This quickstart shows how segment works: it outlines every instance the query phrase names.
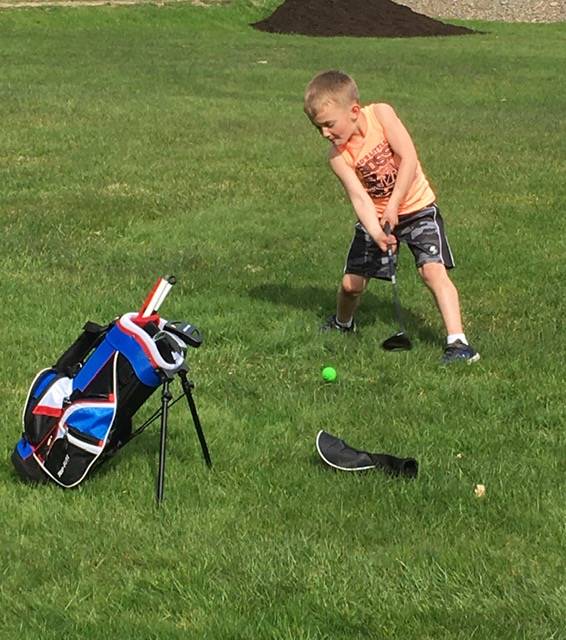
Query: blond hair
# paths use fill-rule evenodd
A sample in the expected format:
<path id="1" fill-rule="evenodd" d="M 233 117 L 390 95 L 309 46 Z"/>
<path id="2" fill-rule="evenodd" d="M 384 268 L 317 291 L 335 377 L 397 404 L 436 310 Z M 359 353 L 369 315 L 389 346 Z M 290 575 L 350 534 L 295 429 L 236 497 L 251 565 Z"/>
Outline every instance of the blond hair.
<path id="1" fill-rule="evenodd" d="M 332 103 L 347 107 L 355 103 L 359 102 L 359 92 L 356 83 L 348 74 L 335 70 L 319 72 L 310 82 L 307 86 L 304 97 L 304 109 L 308 116 L 312 118 L 327 104 Z"/>

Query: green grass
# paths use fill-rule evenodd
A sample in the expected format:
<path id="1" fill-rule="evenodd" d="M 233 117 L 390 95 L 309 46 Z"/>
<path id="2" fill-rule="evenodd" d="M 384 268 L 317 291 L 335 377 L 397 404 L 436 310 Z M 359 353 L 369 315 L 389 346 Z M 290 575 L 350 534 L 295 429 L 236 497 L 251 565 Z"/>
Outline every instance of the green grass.
<path id="1" fill-rule="evenodd" d="M 247 27 L 278 4 L 274 0 L 210 8 L 184 5 L 0 11 L 0 167 L 2 375 L 0 414 L 2 420 L 0 638 L 273 639 L 566 639 L 565 537 L 564 298 L 566 128 L 565 25 L 472 24 L 488 33 L 471 37 L 410 40 L 322 39 L 264 34 Z M 477 366 L 445 370 L 438 366 L 443 337 L 439 317 L 405 253 L 401 259 L 400 289 L 414 351 L 387 355 L 378 346 L 394 329 L 389 287 L 374 282 L 359 312 L 359 337 L 319 336 L 317 326 L 331 310 L 353 221 L 349 206 L 324 163 L 326 148 L 302 113 L 302 89 L 316 71 L 330 67 L 345 68 L 358 80 L 364 101 L 391 101 L 413 134 L 424 166 L 437 192 L 459 268 L 455 272 L 469 336 L 483 355 Z M 204 467 L 187 410 L 177 404 L 171 414 L 165 507 L 153 508 L 159 429 L 150 430 L 77 490 L 64 492 L 55 487 L 30 488 L 16 481 L 9 462 L 28 386 L 37 370 L 52 363 L 88 319 L 103 322 L 138 307 L 157 275 L 174 272 L 180 282 L 161 309 L 165 317 L 191 320 L 205 333 L 205 346 L 190 354 L 195 396 L 215 465 L 211 473 Z M 414 483 L 390 479 L 378 473 L 354 477 L 326 471 L 316 461 L 314 439 L 321 427 L 357 446 L 419 459 L 420 475 Z M 337 367 L 339 382 L 326 386 L 319 378 L 323 363 Z M 486 499 L 473 498 L 476 482 L 487 485 Z M 141 413 L 147 416 L 158 402 L 157 395 Z"/>

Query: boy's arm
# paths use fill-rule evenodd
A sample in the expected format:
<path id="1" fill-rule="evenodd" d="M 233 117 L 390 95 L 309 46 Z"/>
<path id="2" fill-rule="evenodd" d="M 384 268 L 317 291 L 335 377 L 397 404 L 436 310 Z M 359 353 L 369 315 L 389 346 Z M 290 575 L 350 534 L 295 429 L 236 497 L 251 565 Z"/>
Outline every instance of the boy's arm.
<path id="1" fill-rule="evenodd" d="M 410 187 L 415 178 L 418 162 L 416 150 L 410 135 L 392 107 L 386 104 L 375 104 L 373 108 L 375 114 L 383 128 L 385 137 L 394 153 L 400 158 L 395 186 L 382 216 L 381 223 L 389 222 L 393 229 L 398 223 L 398 210 Z"/>
<path id="2" fill-rule="evenodd" d="M 389 241 L 380 224 L 373 202 L 362 185 L 355 172 L 346 162 L 342 156 L 332 149 L 329 160 L 331 168 L 341 182 L 350 200 L 356 214 L 359 220 L 372 238 L 378 245 L 382 251 L 386 251 L 388 243 L 395 243 L 394 235 L 389 236 Z"/>

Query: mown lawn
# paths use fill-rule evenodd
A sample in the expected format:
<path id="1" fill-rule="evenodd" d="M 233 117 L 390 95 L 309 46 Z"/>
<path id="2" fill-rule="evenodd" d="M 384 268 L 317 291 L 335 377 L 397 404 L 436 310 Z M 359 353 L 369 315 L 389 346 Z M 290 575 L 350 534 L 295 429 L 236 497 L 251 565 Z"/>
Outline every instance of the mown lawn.
<path id="1" fill-rule="evenodd" d="M 566 639 L 565 537 L 564 298 L 566 127 L 566 25 L 472 24 L 487 33 L 470 37 L 390 40 L 280 36 L 258 32 L 247 26 L 277 6 L 275 1 L 237 2 L 217 7 L 159 6 L 11 10 L 0 12 L 0 274 L 2 345 L 0 505 L 2 509 L 0 638 L 270 639 Z M 395 330 L 389 286 L 373 283 L 358 314 L 359 336 L 320 336 L 317 326 L 331 312 L 353 221 L 347 202 L 325 164 L 326 146 L 302 114 L 302 92 L 311 75 L 324 68 L 342 68 L 358 79 L 364 101 L 391 101 L 413 134 L 423 165 L 437 191 L 458 265 L 453 277 L 460 290 L 467 331 L 483 358 L 473 367 L 440 368 L 443 329 L 431 299 L 417 278 L 407 251 L 402 255 L 399 286 L 414 350 L 400 355 L 382 352 L 380 342 Z M 35 372 L 51 364 L 90 318 L 101 323 L 139 307 L 156 276 L 174 272 L 179 282 L 161 309 L 165 318 L 190 320 L 203 330 L 206 345 L 189 355 L 196 400 L 215 464 L 211 473 L 204 467 L 187 410 L 180 403 L 171 412 L 165 505 L 155 510 L 154 493 L 159 433 L 156 425 L 76 491 L 18 483 L 8 458 L 19 435 L 21 409 Z M 421 473 L 416 481 L 393 480 L 377 472 L 358 476 L 330 472 L 317 462 L 314 437 L 322 427 L 358 447 L 418 458 Z M 319 368 L 329 363 L 339 371 L 336 384 L 323 384 Z M 484 500 L 473 497 L 477 482 L 488 488 Z M 158 403 L 157 394 L 139 416 L 149 415 Z"/>

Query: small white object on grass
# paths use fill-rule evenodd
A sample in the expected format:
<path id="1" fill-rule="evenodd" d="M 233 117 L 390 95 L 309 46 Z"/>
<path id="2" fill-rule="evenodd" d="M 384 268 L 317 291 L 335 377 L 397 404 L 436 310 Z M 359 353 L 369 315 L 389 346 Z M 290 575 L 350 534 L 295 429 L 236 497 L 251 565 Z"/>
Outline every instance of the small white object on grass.
<path id="1" fill-rule="evenodd" d="M 474 489 L 474 495 L 479 498 L 484 497 L 486 493 L 486 489 L 485 485 L 481 484 L 476 484 L 475 488 Z"/>

